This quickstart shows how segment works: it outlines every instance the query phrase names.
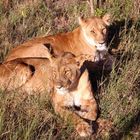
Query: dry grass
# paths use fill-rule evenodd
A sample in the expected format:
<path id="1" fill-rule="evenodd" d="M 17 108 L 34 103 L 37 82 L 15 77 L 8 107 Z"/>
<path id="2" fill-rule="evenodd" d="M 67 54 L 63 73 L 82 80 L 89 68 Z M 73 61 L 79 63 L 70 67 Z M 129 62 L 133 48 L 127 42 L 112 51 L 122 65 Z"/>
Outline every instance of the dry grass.
<path id="1" fill-rule="evenodd" d="M 116 60 L 112 71 L 109 77 L 105 78 L 106 82 L 99 81 L 100 91 L 98 92 L 99 104 L 101 111 L 100 117 L 111 119 L 115 127 L 115 132 L 106 133 L 105 135 L 99 136 L 105 139 L 138 139 L 140 135 L 139 117 L 140 113 L 140 55 L 140 11 L 138 8 L 138 0 L 107 0 L 104 4 L 95 9 L 96 15 L 101 15 L 106 12 L 112 12 L 114 21 L 110 29 L 109 38 L 108 42 L 110 50 Z M 90 9 L 87 2 L 78 0 L 67 1 L 60 0 L 56 1 L 34 0 L 26 1 L 28 0 L 19 1 L 21 0 L 8 0 L 6 1 L 2 0 L 0 3 L 0 60 L 2 62 L 6 55 L 11 48 L 27 40 L 36 36 L 43 36 L 49 34 L 53 34 L 60 32 L 70 31 L 78 25 L 76 19 L 79 15 L 83 15 L 86 17 L 90 15 Z M 22 140 L 29 140 L 62 139 L 81 139 L 75 132 L 71 123 L 69 122 L 65 122 L 58 116 L 54 112 L 50 102 L 47 97 L 40 97 L 40 98 L 32 96 L 26 97 L 20 97 L 15 93 L 9 94 L 11 93 L 0 92 L 0 139 L 15 140 L 17 139 Z M 94 136 L 86 139 L 94 139 Z"/>

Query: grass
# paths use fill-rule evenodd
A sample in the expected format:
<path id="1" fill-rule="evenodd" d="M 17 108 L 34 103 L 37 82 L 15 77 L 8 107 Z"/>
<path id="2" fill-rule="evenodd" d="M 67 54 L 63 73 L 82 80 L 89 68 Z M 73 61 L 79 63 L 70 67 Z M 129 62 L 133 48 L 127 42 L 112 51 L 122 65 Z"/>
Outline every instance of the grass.
<path id="1" fill-rule="evenodd" d="M 96 15 L 101 15 L 106 12 L 112 13 L 113 17 L 113 22 L 110 28 L 108 46 L 109 44 L 109 49 L 115 59 L 113 70 L 107 78 L 106 82 L 99 81 L 99 87 L 101 83 L 103 83 L 98 94 L 99 101 L 99 105 L 101 112 L 100 117 L 110 119 L 113 123 L 115 127 L 115 132 L 111 132 L 107 135 L 99 136 L 103 139 L 121 139 L 125 140 L 129 139 L 138 139 L 140 136 L 140 122 L 139 118 L 140 112 L 140 49 L 140 11 L 135 7 L 138 7 L 138 0 L 133 1 L 133 0 L 110 0 L 94 10 Z M 72 0 L 72 2 L 60 0 L 55 2 L 40 0 L 41 1 L 34 0 L 28 1 L 12 0 L 7 3 L 3 0 L 0 3 L 0 61 L 2 62 L 10 49 L 15 46 L 22 43 L 27 40 L 36 36 L 43 36 L 49 34 L 54 34 L 60 32 L 71 31 L 78 25 L 76 19 L 79 15 L 83 15 L 86 17 L 90 15 L 89 6 L 87 2 L 85 1 Z M 13 140 L 35 140 L 70 139 L 81 139 L 76 133 L 71 123 L 69 122 L 64 122 L 60 117 L 56 115 L 47 97 L 37 97 L 31 96 L 22 98 L 16 93 L 9 94 L 11 93 L 0 92 L 0 139 Z M 94 139 L 92 136 L 86 139 Z"/>

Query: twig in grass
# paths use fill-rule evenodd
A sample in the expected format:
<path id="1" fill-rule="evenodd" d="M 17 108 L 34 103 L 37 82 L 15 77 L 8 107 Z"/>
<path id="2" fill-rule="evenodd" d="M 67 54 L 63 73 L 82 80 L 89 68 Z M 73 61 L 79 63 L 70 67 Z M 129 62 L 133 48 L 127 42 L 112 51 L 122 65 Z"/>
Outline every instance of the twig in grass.
<path id="1" fill-rule="evenodd" d="M 87 0 L 88 3 L 90 7 L 91 13 L 92 14 L 94 14 L 94 9 L 93 0 Z"/>

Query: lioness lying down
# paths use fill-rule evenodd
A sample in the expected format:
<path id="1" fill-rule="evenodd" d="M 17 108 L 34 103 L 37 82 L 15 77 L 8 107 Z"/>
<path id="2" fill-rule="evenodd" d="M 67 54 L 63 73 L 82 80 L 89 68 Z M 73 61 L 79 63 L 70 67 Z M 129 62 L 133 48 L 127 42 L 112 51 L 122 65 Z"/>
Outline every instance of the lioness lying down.
<path id="1" fill-rule="evenodd" d="M 49 92 L 55 112 L 65 119 L 71 118 L 72 121 L 76 129 L 80 136 L 87 136 L 92 134 L 92 126 L 83 119 L 95 121 L 97 117 L 97 104 L 92 92 L 92 88 L 90 82 L 88 78 L 88 71 L 85 69 L 80 69 L 79 63 L 77 63 L 80 57 L 76 57 L 70 53 L 65 53 L 55 58 L 49 58 L 52 60 L 40 58 L 32 58 L 16 59 L 5 63 L 0 65 L 0 79 L 1 87 L 9 91 L 17 89 L 20 92 L 24 92 L 32 94 L 42 93 L 46 91 Z"/>
<path id="2" fill-rule="evenodd" d="M 47 59 L 26 58 L 24 59 L 16 59 L 0 65 L 0 88 L 7 91 L 15 91 L 30 94 L 34 94 L 41 93 L 45 92 L 46 89 L 48 93 L 50 89 L 51 88 L 49 83 L 51 83 L 51 72 L 50 61 Z M 31 61 L 31 64 L 27 64 L 30 63 Z"/>
<path id="3" fill-rule="evenodd" d="M 70 52 L 74 54 L 76 56 L 82 54 L 88 54 L 96 56 L 95 60 L 99 60 L 103 58 L 103 56 L 107 51 L 106 45 L 107 33 L 107 28 L 110 24 L 110 15 L 106 14 L 102 17 L 103 18 L 94 16 L 95 17 L 87 18 L 88 19 L 79 18 L 79 24 L 80 26 L 71 32 L 65 33 L 60 33 L 56 35 L 52 35 L 43 37 L 38 37 L 24 43 L 12 49 L 6 59 L 5 62 L 19 58 L 33 57 L 37 57 L 48 58 L 48 49 L 44 44 L 50 43 L 53 49 L 53 53 L 57 54 L 57 55 L 61 53 L 62 52 Z M 100 52 L 100 55 L 96 55 L 96 51 Z"/>

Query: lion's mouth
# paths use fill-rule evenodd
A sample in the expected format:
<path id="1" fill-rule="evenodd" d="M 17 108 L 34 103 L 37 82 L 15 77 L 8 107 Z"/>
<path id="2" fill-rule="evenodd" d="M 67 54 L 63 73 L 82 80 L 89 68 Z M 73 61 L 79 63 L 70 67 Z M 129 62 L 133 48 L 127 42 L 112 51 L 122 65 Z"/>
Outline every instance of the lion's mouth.
<path id="1" fill-rule="evenodd" d="M 63 87 L 64 86 L 56 86 L 55 88 L 57 92 L 58 93 L 62 95 L 68 93 L 68 89 Z"/>
<path id="2" fill-rule="evenodd" d="M 100 43 L 102 44 L 99 43 L 95 45 L 97 46 L 96 47 L 98 51 L 107 51 L 107 48 L 106 43 Z"/>

